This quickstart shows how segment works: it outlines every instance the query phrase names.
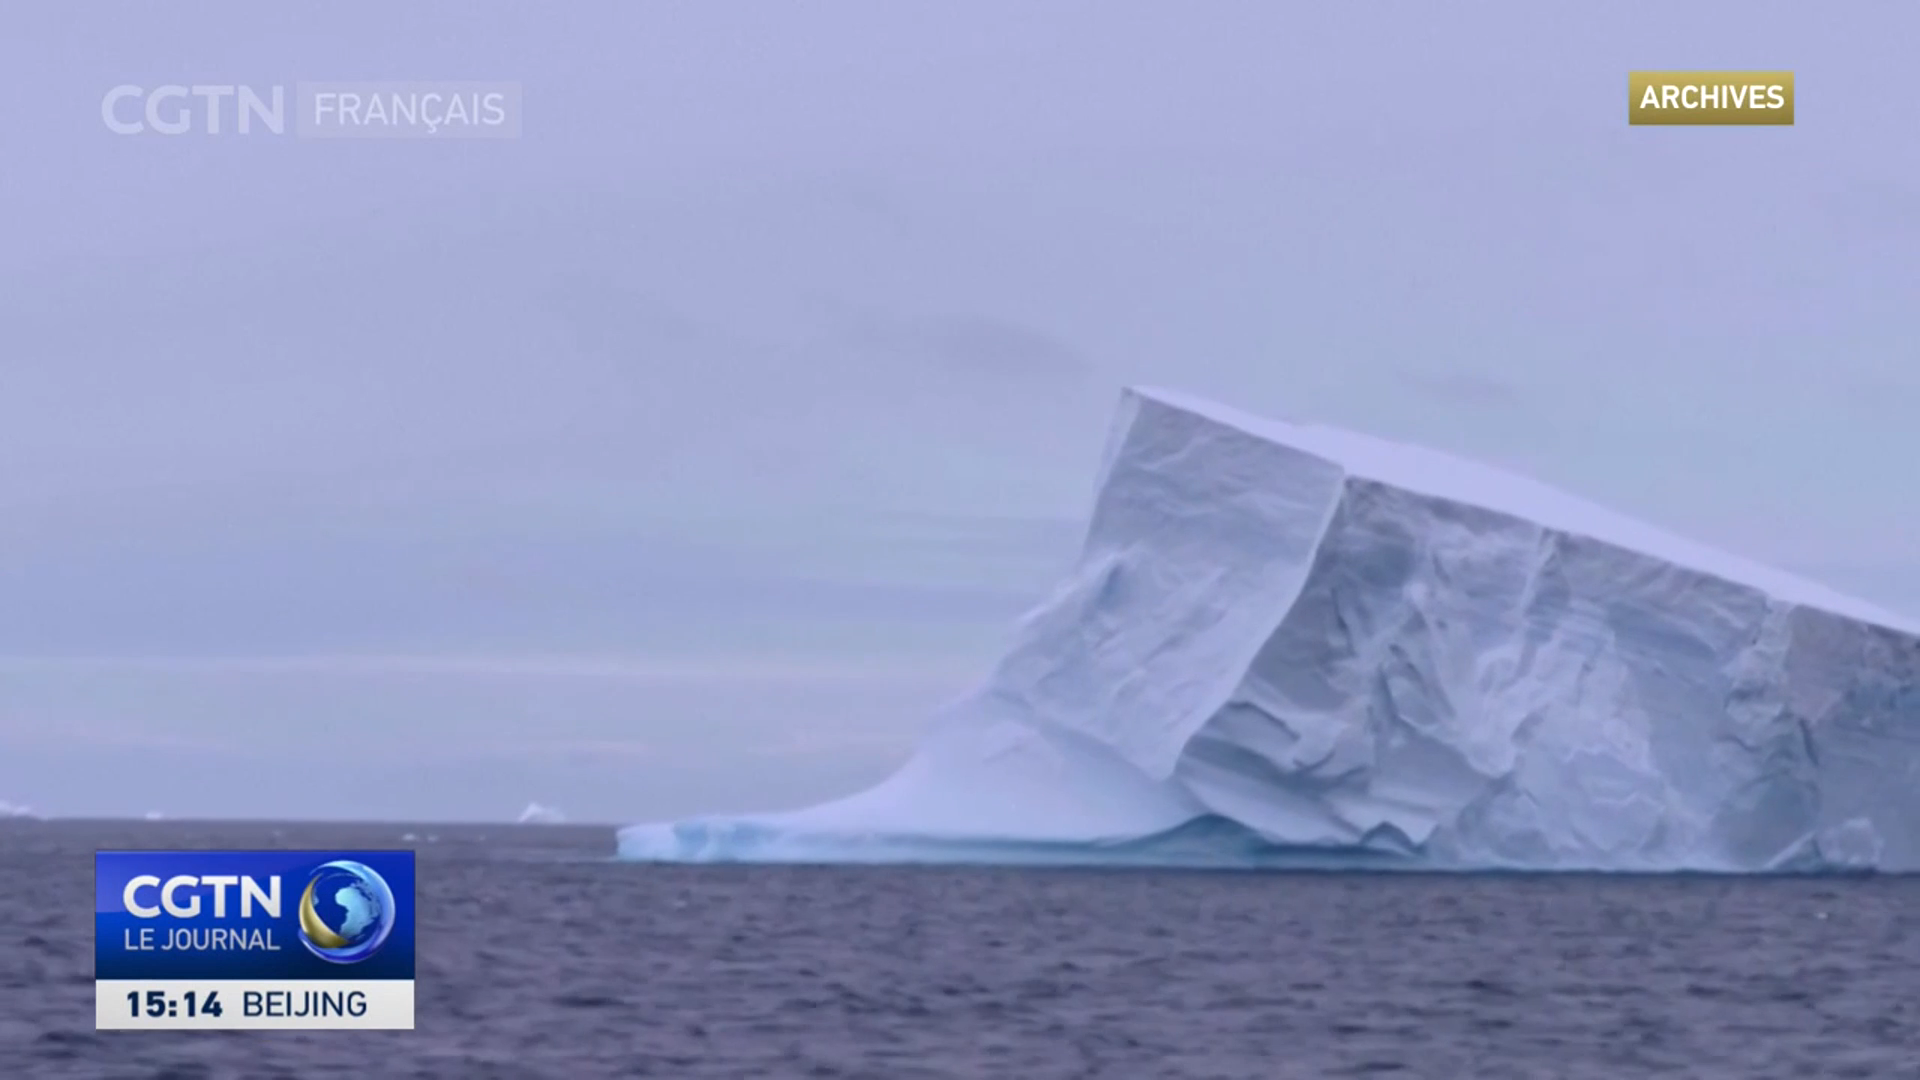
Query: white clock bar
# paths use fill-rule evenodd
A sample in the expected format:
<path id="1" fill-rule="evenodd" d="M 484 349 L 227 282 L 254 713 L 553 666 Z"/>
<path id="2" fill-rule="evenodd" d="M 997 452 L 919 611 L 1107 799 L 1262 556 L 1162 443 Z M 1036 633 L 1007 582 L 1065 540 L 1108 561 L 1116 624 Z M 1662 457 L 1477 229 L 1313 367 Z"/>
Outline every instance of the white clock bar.
<path id="1" fill-rule="evenodd" d="M 131 979 L 125 980 L 96 980 L 96 1030 L 333 1029 L 414 1029 L 414 983 L 410 980 L 332 980 Z"/>

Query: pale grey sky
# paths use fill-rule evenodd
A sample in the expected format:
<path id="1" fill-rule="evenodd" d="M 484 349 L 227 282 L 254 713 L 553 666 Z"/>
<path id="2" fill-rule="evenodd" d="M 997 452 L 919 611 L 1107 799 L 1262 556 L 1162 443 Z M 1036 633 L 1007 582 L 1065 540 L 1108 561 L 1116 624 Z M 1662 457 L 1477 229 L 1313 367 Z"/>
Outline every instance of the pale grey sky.
<path id="1" fill-rule="evenodd" d="M 61 812 L 508 818 L 533 799 L 597 821 L 795 804 L 876 778 L 904 753 L 924 712 L 984 668 L 1007 624 L 1069 557 L 1109 409 L 1127 381 L 1175 386 L 1276 415 L 1339 423 L 1507 463 L 1712 542 L 1808 571 L 1891 606 L 1920 611 L 1920 381 L 1912 305 L 1920 292 L 1920 106 L 1907 88 L 1919 15 L 1909 5 L 1089 3 L 83 5 L 13 6 L 0 23 L 0 78 L 9 107 L 0 174 L 0 798 Z M 254 135 L 115 136 L 100 120 L 100 98 L 116 84 L 286 84 L 364 79 L 518 81 L 523 137 L 504 141 L 321 141 Z M 1626 73 L 1643 68 L 1791 68 L 1798 78 L 1793 128 L 1627 128 Z"/>

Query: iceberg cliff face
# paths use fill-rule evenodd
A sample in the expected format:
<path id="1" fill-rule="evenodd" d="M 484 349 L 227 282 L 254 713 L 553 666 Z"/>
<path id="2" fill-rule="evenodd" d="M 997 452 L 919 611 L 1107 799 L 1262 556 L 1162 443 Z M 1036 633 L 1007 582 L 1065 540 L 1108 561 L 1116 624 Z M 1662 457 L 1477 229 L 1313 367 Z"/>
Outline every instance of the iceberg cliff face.
<path id="1" fill-rule="evenodd" d="M 792 813 L 633 826 L 619 836 L 625 857 L 677 861 L 969 861 L 1728 871 L 1920 868 L 1920 626 L 1809 582 L 1711 550 L 1512 474 L 1344 431 L 1273 423 L 1171 393 L 1127 392 L 1103 462 L 1097 500 L 1077 572 L 1023 624 L 1009 652 L 981 688 L 937 717 L 916 755 L 888 781 L 847 799 Z"/>

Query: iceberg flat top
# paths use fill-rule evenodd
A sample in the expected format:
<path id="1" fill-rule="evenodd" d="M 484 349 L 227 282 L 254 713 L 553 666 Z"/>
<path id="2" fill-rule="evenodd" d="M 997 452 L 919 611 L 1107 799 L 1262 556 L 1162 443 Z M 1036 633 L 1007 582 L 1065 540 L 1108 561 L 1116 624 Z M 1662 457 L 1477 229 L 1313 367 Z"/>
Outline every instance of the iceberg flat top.
<path id="1" fill-rule="evenodd" d="M 1766 592 L 1774 597 L 1909 633 L 1920 632 L 1920 622 L 1791 573 L 1693 541 L 1525 476 L 1439 451 L 1335 427 L 1297 424 L 1262 417 L 1184 393 L 1156 387 L 1134 387 L 1128 392 L 1298 449 L 1333 462 L 1352 475 L 1523 518 L 1548 527 L 1652 555 L 1669 562 Z"/>

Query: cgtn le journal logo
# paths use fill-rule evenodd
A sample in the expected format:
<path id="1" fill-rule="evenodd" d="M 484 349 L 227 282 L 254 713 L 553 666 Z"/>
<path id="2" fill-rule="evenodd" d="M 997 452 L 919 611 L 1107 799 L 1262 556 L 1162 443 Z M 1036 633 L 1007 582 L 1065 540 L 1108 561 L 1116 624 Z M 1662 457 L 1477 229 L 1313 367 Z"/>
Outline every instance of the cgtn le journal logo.
<path id="1" fill-rule="evenodd" d="M 413 1028 L 415 858 L 412 851 L 103 851 L 96 854 L 96 1028 Z"/>

